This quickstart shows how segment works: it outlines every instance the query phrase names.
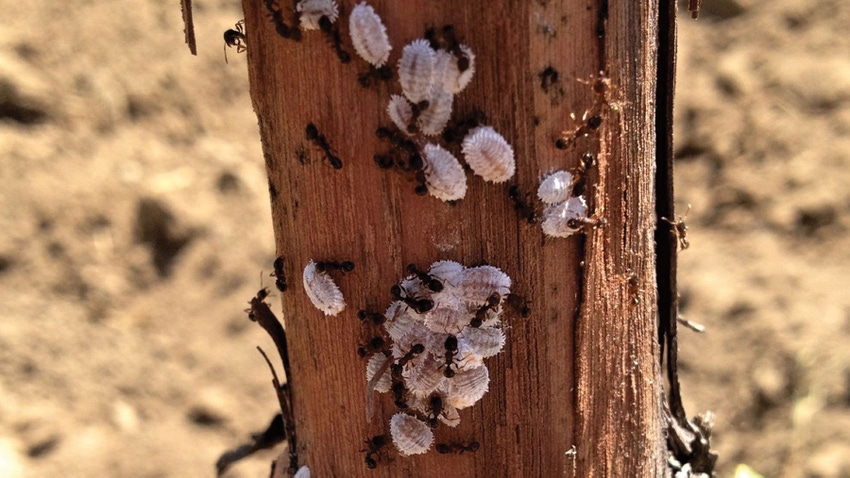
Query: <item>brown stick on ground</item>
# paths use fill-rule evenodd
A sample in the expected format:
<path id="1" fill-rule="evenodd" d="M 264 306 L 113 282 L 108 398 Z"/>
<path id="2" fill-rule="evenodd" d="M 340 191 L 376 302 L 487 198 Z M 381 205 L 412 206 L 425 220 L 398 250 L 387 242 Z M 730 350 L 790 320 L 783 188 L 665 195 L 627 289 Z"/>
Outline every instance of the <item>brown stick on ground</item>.
<path id="1" fill-rule="evenodd" d="M 428 26 L 453 25 L 457 38 L 475 52 L 476 77 L 454 101 L 455 119 L 481 108 L 490 124 L 510 141 L 517 158 L 517 175 L 506 184 L 494 185 L 469 174 L 467 196 L 454 206 L 415 193 L 415 181 L 378 167 L 371 158 L 389 148 L 375 137 L 376 128 L 391 124 L 385 109 L 391 93 L 401 92 L 396 79 L 366 90 L 356 80 L 369 66 L 358 57 L 343 65 L 320 33 L 305 32 L 300 43 L 281 39 L 261 0 L 244 0 L 251 93 L 263 144 L 278 254 L 302 267 L 315 257 L 346 257 L 358 264 L 357 270 L 338 279 L 348 307 L 336 317 L 327 317 L 315 309 L 297 284 L 281 296 L 288 334 L 299 459 L 320 476 L 660 476 L 666 471 L 661 411 L 661 377 L 654 286 L 654 121 L 657 4 L 622 0 L 579 3 L 566 1 L 472 0 L 461 2 L 415 2 L 369 1 L 386 24 L 393 48 L 388 64 L 395 67 L 404 44 L 421 37 Z M 381 461 L 375 470 L 366 469 L 360 450 L 365 437 L 387 432 L 387 420 L 395 412 L 391 396 L 379 396 L 374 405 L 382 427 L 365 422 L 365 364 L 355 355 L 361 327 L 354 313 L 368 304 L 389 304 L 389 287 L 400 279 L 407 263 L 426 264 L 442 259 L 497 265 L 513 277 L 513 290 L 531 299 L 532 316 L 510 321 L 505 352 L 486 361 L 490 371 L 489 393 L 475 406 L 462 412 L 458 429 L 436 429 L 438 442 L 480 441 L 478 451 L 455 455 L 427 454 Z M 576 168 L 586 150 L 598 154 L 598 166 L 588 173 L 587 186 L 591 208 L 609 224 L 582 237 L 548 239 L 516 211 L 507 190 L 535 191 L 541 175 L 550 170 Z M 610 79 L 603 122 L 595 134 L 577 139 L 573 151 L 558 151 L 554 142 L 571 124 L 569 118 L 599 104 L 596 92 L 581 82 L 603 70 Z M 333 146 L 343 168 L 334 169 L 305 137 L 306 124 L 313 123 Z M 351 51 L 346 13 L 339 20 L 344 49 Z M 542 89 L 539 75 L 549 67 L 560 73 Z M 342 1 L 340 10 L 349 13 L 357 1 Z M 633 270 L 636 288 L 622 277 Z"/>

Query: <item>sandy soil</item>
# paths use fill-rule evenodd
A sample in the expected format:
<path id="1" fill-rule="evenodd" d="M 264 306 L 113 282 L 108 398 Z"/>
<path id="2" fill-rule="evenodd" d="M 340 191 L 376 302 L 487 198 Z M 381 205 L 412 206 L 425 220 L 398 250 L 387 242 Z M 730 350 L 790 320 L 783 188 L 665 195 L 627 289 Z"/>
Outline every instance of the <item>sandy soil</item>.
<path id="1" fill-rule="evenodd" d="M 230 65 L 223 65 L 221 32 L 241 18 L 238 1 L 195 2 L 199 57 L 190 57 L 182 43 L 182 23 L 174 2 L 88 0 L 71 7 L 51 0 L 32 0 L 24 10 L 9 0 L 0 0 L 2 11 L 15 12 L 0 36 L 0 304 L 0 476 L 208 476 L 219 453 L 266 425 L 275 403 L 256 344 L 274 348 L 261 331 L 245 320 L 243 305 L 260 286 L 259 270 L 270 267 L 274 251 L 266 183 L 255 118 L 249 101 L 244 55 L 230 54 Z M 677 188 L 680 211 L 688 207 L 691 247 L 680 256 L 683 315 L 708 327 L 704 335 L 683 331 L 680 340 L 685 400 L 689 413 L 714 410 L 721 476 L 743 461 L 769 476 L 850 476 L 850 348 L 850 299 L 845 282 L 850 260 L 847 213 L 850 198 L 850 38 L 843 31 L 850 22 L 850 3 L 839 1 L 706 0 L 701 20 L 682 19 L 677 117 Z M 271 453 L 235 466 L 228 476 L 264 476 Z"/>

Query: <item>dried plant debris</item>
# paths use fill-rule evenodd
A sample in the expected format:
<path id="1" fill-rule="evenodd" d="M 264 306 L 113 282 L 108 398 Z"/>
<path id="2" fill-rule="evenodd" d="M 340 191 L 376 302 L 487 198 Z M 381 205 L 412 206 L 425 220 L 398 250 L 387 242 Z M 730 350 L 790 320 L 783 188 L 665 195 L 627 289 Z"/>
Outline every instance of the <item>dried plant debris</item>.
<path id="1" fill-rule="evenodd" d="M 412 264 L 407 267 L 409 275 L 391 288 L 394 300 L 384 314 L 386 321 L 382 324 L 391 343 L 391 353 L 378 352 L 371 357 L 366 368 L 368 407 L 371 403 L 371 392 L 391 392 L 399 412 L 391 418 L 390 429 L 393 442 L 402 455 L 426 453 L 434 441 L 433 431 L 440 423 L 455 428 L 460 422 L 459 410 L 473 406 L 485 395 L 489 387 L 489 371 L 483 359 L 499 354 L 504 347 L 506 339 L 502 323 L 503 305 L 511 302 L 511 279 L 501 269 L 488 265 L 466 267 L 454 261 L 437 261 L 424 271 Z M 444 444 L 441 448 L 446 453 L 475 450 L 478 446 L 452 447 Z"/>

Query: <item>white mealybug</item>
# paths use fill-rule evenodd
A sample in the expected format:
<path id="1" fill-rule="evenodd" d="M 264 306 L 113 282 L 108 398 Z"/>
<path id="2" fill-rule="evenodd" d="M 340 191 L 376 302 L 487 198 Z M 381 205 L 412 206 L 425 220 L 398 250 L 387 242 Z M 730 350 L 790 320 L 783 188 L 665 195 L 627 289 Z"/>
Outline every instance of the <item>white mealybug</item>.
<path id="1" fill-rule="evenodd" d="M 319 21 L 322 16 L 327 17 L 330 23 L 334 23 L 338 18 L 339 14 L 338 6 L 335 0 L 302 0 L 296 5 L 296 9 L 300 14 L 300 24 L 302 29 L 307 30 L 316 30 L 320 28 Z"/>
<path id="2" fill-rule="evenodd" d="M 477 328 L 469 327 L 463 331 L 463 339 L 470 345 L 477 355 L 486 358 L 498 354 L 504 346 L 505 342 L 505 334 L 501 329 L 493 327 L 481 327 Z"/>
<path id="3" fill-rule="evenodd" d="M 303 284 L 306 293 L 315 307 L 320 310 L 326 315 L 335 316 L 345 308 L 344 298 L 342 292 L 328 273 L 323 271 L 318 271 L 315 262 L 311 260 L 305 268 L 303 274 Z"/>
<path id="4" fill-rule="evenodd" d="M 485 265 L 476 267 L 470 268 L 464 270 L 461 283 L 458 289 L 458 296 L 469 303 L 475 305 L 481 305 L 486 303 L 491 294 L 496 293 L 502 297 L 506 297 L 510 293 L 511 281 L 510 277 L 502 271 L 494 266 Z"/>
<path id="5" fill-rule="evenodd" d="M 399 80 L 404 94 L 411 102 L 416 103 L 429 99 L 434 78 L 434 68 L 436 60 L 436 53 L 430 46 L 427 40 L 418 39 L 404 47 L 402 56 L 398 63 Z"/>
<path id="6" fill-rule="evenodd" d="M 413 115 L 412 107 L 408 100 L 402 96 L 398 95 L 391 95 L 391 97 L 387 109 L 388 114 L 395 125 L 403 132 L 408 135 L 412 133 L 409 129 Z"/>
<path id="7" fill-rule="evenodd" d="M 366 379 L 368 384 L 388 359 L 383 353 L 377 353 L 372 356 L 367 364 Z M 385 367 L 385 370 L 375 385 L 374 390 L 381 393 L 387 392 L 390 390 L 391 382 L 391 377 L 389 367 Z"/>
<path id="8" fill-rule="evenodd" d="M 446 379 L 443 372 L 443 362 L 439 360 L 429 353 L 425 358 L 421 360 L 416 366 L 405 370 L 403 374 L 406 386 L 413 395 L 419 397 L 426 397 L 436 390 Z"/>
<path id="9" fill-rule="evenodd" d="M 474 172 L 487 181 L 498 183 L 504 182 L 513 177 L 515 170 L 515 162 L 513 149 L 504 138 L 491 127 L 485 126 L 472 129 L 463 140 L 462 147 L 464 158 Z"/>
<path id="10" fill-rule="evenodd" d="M 440 146 L 428 143 L 424 146 L 423 151 L 425 158 L 424 171 L 428 193 L 444 201 L 452 201 L 461 199 L 465 196 L 467 188 L 466 176 L 460 162 L 448 151 Z"/>
<path id="11" fill-rule="evenodd" d="M 421 113 L 418 119 L 419 127 L 423 134 L 430 136 L 434 136 L 440 134 L 445 128 L 451 116 L 453 101 L 453 95 L 435 84 L 431 89 L 428 108 Z"/>
<path id="12" fill-rule="evenodd" d="M 433 332 L 443 334 L 457 334 L 461 332 L 465 326 L 469 324 L 470 318 L 466 310 L 461 311 L 453 307 L 438 307 L 433 309 L 426 315 L 425 326 Z"/>
<path id="13" fill-rule="evenodd" d="M 461 72 L 457 67 L 458 58 L 450 52 L 442 49 L 437 51 L 437 58 L 435 70 L 435 82 L 439 84 L 447 91 L 453 94 L 458 94 L 468 85 L 474 75 L 474 55 L 469 47 L 465 45 L 460 45 L 461 50 L 469 60 L 469 66 L 465 71 Z"/>
<path id="14" fill-rule="evenodd" d="M 457 342 L 456 359 L 454 363 L 456 371 L 463 371 L 477 368 L 484 365 L 482 356 L 478 355 L 466 339 L 460 337 Z"/>
<path id="15" fill-rule="evenodd" d="M 421 454 L 427 452 L 434 440 L 433 432 L 425 422 L 413 416 L 399 412 L 392 417 L 390 423 L 391 436 L 396 447 L 402 455 L 410 456 L 408 455 Z"/>
<path id="16" fill-rule="evenodd" d="M 486 366 L 482 366 L 457 373 L 454 377 L 448 380 L 448 385 L 446 394 L 447 398 L 446 402 L 459 410 L 473 405 L 484 396 L 488 389 L 489 385 L 489 372 Z"/>
<path id="17" fill-rule="evenodd" d="M 456 287 L 462 279 L 462 274 L 465 267 L 456 261 L 443 260 L 432 263 L 430 267 L 428 273 L 440 280 L 446 285 Z"/>
<path id="18" fill-rule="evenodd" d="M 540 200 L 547 204 L 556 204 L 567 200 L 571 194 L 571 187 L 573 180 L 573 175 L 566 171 L 561 170 L 548 175 L 539 185 L 537 194 Z"/>
<path id="19" fill-rule="evenodd" d="M 306 466 L 301 466 L 293 476 L 293 478 L 311 478 L 311 471 L 309 467 L 305 465 Z"/>
<path id="20" fill-rule="evenodd" d="M 547 207 L 544 211 L 541 227 L 545 235 L 553 237 L 567 237 L 579 231 L 581 227 L 581 220 L 587 218 L 587 206 L 583 197 L 571 197 L 565 202 Z"/>
<path id="21" fill-rule="evenodd" d="M 391 47 L 385 27 L 380 18 L 371 6 L 363 2 L 354 7 L 349 17 L 349 31 L 355 50 L 364 60 L 377 67 L 383 66 L 389 58 Z"/>

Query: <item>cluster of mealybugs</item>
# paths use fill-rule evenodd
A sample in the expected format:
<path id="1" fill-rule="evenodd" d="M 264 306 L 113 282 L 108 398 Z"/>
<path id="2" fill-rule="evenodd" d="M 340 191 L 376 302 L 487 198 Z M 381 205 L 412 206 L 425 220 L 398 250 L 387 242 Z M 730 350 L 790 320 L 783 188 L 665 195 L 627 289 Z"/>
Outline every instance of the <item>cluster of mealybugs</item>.
<path id="1" fill-rule="evenodd" d="M 489 375 L 484 359 L 498 354 L 506 343 L 502 322 L 503 305 L 515 308 L 520 315 L 527 316 L 530 311 L 525 301 L 511 292 L 511 280 L 504 272 L 493 266 L 466 267 L 453 261 L 434 262 L 426 271 L 411 264 L 405 269 L 409 275 L 391 288 L 392 302 L 381 318 L 386 334 L 392 342 L 389 352 L 378 351 L 368 360 L 366 377 L 369 391 L 390 392 L 399 411 L 390 421 L 390 434 L 396 447 L 402 455 L 424 454 L 434 443 L 434 430 L 441 423 L 451 427 L 457 426 L 460 421 L 458 410 L 472 406 L 488 391 Z M 462 446 L 441 444 L 441 453 L 473 451 L 479 446 L 471 444 Z M 364 311 L 362 320 L 370 320 L 370 316 Z"/>

